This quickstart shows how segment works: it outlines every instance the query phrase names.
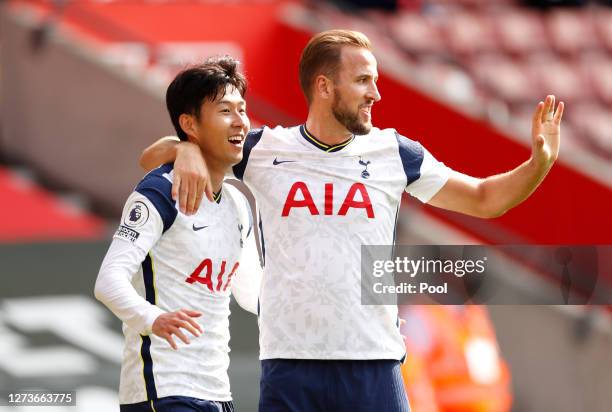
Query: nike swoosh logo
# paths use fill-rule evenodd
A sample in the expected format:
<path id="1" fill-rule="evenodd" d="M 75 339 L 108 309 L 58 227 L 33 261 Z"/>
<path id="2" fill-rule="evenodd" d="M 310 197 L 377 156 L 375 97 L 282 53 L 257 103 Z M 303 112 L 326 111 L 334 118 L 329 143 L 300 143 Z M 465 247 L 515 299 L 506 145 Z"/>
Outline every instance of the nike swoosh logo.
<path id="1" fill-rule="evenodd" d="M 192 228 L 194 231 L 198 231 L 202 229 L 209 227 L 207 226 L 203 226 L 199 227 L 195 226 L 195 223 L 194 225 L 193 223 Z"/>
<path id="2" fill-rule="evenodd" d="M 273 165 L 278 165 L 284 163 L 297 162 L 295 161 L 290 160 L 282 161 L 278 161 L 276 157 L 273 161 Z"/>

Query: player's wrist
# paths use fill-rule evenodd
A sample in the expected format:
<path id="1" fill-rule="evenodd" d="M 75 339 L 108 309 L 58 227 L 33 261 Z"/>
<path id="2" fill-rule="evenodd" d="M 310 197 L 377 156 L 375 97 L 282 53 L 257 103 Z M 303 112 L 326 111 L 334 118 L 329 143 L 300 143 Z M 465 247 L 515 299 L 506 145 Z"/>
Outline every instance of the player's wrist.
<path id="1" fill-rule="evenodd" d="M 193 161 L 196 159 L 206 165 L 205 160 L 200 148 L 197 144 L 190 142 L 186 141 L 182 141 L 175 145 L 174 152 L 175 160 L 180 158 L 184 158 L 188 161 Z"/>
<path id="2" fill-rule="evenodd" d="M 158 324 L 164 319 L 160 318 L 167 313 L 155 305 L 151 305 L 151 307 L 146 316 L 143 330 L 140 332 L 144 335 L 148 335 L 155 334 L 156 324 Z"/>
<path id="3" fill-rule="evenodd" d="M 533 154 L 529 160 L 529 165 L 532 170 L 537 174 L 545 174 L 551 168 L 555 161 L 555 159 L 549 154 L 545 152 Z"/>
<path id="4" fill-rule="evenodd" d="M 184 153 L 189 152 L 189 150 L 193 150 L 193 146 L 196 146 L 193 143 L 185 141 L 181 141 L 176 144 L 173 146 L 175 160 L 176 159 Z"/>

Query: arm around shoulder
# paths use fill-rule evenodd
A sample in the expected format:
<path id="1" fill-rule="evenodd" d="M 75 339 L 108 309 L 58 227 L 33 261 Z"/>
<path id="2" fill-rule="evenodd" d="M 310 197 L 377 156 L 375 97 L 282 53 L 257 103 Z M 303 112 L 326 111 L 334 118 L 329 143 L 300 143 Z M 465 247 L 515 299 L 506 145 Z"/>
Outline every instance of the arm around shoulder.
<path id="1" fill-rule="evenodd" d="M 144 150 L 139 160 L 139 165 L 147 172 L 163 164 L 173 162 L 176 158 L 178 145 L 180 142 L 179 138 L 175 136 L 167 136 L 161 138 Z"/>
<path id="2" fill-rule="evenodd" d="M 199 147 L 193 143 L 179 140 L 176 136 L 168 136 L 160 139 L 143 151 L 139 163 L 142 168 L 149 171 L 163 164 L 174 162 L 174 179 L 172 189 L 172 198 L 179 201 L 180 211 L 191 216 L 198 209 L 204 195 L 213 202 L 213 190 L 210 182 L 205 160 Z"/>

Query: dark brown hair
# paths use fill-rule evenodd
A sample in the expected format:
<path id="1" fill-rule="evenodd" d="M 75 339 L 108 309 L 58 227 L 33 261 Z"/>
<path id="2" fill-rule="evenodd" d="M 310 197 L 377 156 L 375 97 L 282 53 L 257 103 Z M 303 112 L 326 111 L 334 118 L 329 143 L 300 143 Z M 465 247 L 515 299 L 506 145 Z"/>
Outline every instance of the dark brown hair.
<path id="1" fill-rule="evenodd" d="M 227 84 L 234 86 L 244 98 L 247 88 L 247 81 L 243 74 L 238 71 L 238 61 L 229 56 L 208 58 L 204 63 L 192 66 L 178 73 L 168 87 L 166 94 L 166 104 L 173 125 L 180 140 L 187 140 L 187 136 L 180 126 L 179 120 L 180 114 L 191 114 L 199 118 L 201 106 L 206 98 L 211 101 L 224 96 Z"/>

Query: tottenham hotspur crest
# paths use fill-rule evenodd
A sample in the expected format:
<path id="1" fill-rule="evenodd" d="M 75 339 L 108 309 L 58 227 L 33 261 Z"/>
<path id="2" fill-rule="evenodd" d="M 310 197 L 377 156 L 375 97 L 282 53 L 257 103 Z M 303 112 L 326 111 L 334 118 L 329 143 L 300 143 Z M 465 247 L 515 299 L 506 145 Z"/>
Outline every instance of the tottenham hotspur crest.
<path id="1" fill-rule="evenodd" d="M 370 174 L 367 169 L 368 165 L 372 162 L 368 161 L 364 161 L 360 156 L 359 159 L 359 164 L 363 166 L 364 166 L 364 170 L 361 173 L 361 177 L 365 179 L 369 178 L 370 176 Z"/>

